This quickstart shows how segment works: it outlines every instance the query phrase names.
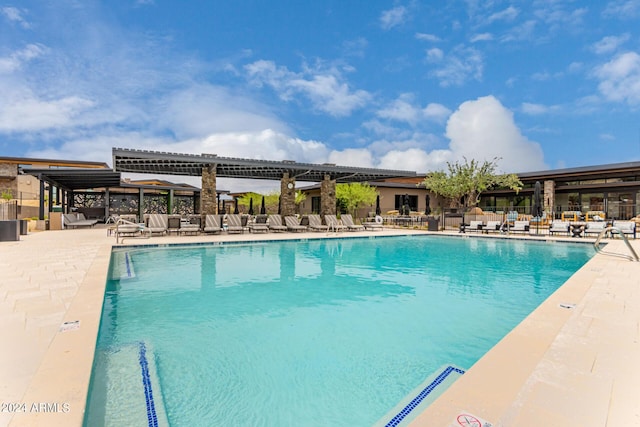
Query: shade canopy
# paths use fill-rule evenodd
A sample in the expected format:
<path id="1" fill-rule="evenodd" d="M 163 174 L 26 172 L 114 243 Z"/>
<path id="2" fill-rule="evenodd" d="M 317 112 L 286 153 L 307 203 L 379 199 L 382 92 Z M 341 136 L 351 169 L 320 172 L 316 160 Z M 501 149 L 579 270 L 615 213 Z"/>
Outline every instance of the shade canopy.
<path id="1" fill-rule="evenodd" d="M 66 190 L 79 190 L 101 188 L 118 187 L 121 183 L 121 174 L 110 169 L 84 168 L 54 168 L 36 169 L 31 168 L 27 169 L 23 169 L 23 173 L 37 177 L 38 179 L 58 188 Z"/>
<path id="2" fill-rule="evenodd" d="M 300 163 L 288 160 L 276 161 L 221 157 L 214 154 L 203 154 L 199 155 L 171 153 L 117 148 L 112 149 L 114 170 L 121 172 L 197 176 L 201 176 L 204 168 L 215 167 L 216 177 L 260 179 L 279 180 L 286 174 L 298 181 L 320 182 L 327 176 L 332 180 L 339 182 L 359 182 L 380 180 L 397 177 L 416 177 L 417 173 L 413 171 L 338 166 L 326 163 L 322 164 Z"/>

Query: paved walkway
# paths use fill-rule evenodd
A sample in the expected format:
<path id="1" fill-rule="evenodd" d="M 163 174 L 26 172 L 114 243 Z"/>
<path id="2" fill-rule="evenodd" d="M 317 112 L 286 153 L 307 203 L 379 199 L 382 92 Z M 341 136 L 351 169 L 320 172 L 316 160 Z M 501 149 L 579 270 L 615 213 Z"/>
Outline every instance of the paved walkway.
<path id="1" fill-rule="evenodd" d="M 492 422 L 494 426 L 636 426 L 640 426 L 640 320 L 640 264 L 603 256 L 596 256 L 555 294 L 472 368 L 413 423 L 419 426 L 451 426 L 460 412 L 466 411 Z M 111 249 L 116 240 L 103 229 L 79 229 L 30 233 L 19 242 L 1 242 L 0 248 L 0 403 L 5 405 L 0 412 L 0 425 L 23 426 L 81 426 Z M 150 239 L 124 239 L 126 244 L 326 237 L 328 233 L 269 233 L 240 235 L 155 237 Z M 386 230 L 373 235 L 419 233 L 412 230 Z M 367 232 L 330 234 L 335 237 L 373 234 Z M 613 250 L 624 250 L 618 241 L 611 244 Z M 559 308 L 560 303 L 576 304 L 574 308 Z M 640 253 L 640 244 L 634 242 L 636 248 Z"/>

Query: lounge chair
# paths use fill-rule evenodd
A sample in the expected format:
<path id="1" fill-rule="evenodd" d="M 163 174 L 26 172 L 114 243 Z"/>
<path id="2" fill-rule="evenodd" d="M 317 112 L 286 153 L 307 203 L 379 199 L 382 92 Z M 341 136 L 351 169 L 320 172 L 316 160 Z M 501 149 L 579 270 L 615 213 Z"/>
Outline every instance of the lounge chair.
<path id="1" fill-rule="evenodd" d="M 282 224 L 282 219 L 281 215 L 275 214 L 274 215 L 270 215 L 267 220 L 267 224 L 270 231 L 279 232 L 287 231 L 287 226 Z"/>
<path id="2" fill-rule="evenodd" d="M 635 240 L 636 236 L 636 223 L 633 221 L 623 221 L 617 220 L 613 222 L 612 226 L 617 229 L 625 235 L 632 236 Z M 617 231 L 613 231 L 612 234 L 614 237 Z"/>
<path id="3" fill-rule="evenodd" d="M 607 227 L 607 223 L 604 221 L 591 221 L 586 223 L 585 228 L 583 232 L 586 236 L 591 234 L 598 235 Z"/>
<path id="4" fill-rule="evenodd" d="M 200 217 L 196 216 L 191 216 L 187 219 L 181 220 L 180 227 L 177 233 L 184 235 L 189 234 L 196 235 L 200 233 L 201 226 L 200 225 Z"/>
<path id="5" fill-rule="evenodd" d="M 374 221 L 367 221 L 363 222 L 363 227 L 364 225 L 365 230 L 373 230 L 371 231 L 379 230 L 383 230 L 383 222 L 384 222 L 382 217 L 378 215 L 374 216 Z"/>
<path id="6" fill-rule="evenodd" d="M 474 221 L 470 221 L 469 225 L 464 226 L 463 229 L 464 232 L 469 231 L 477 231 L 475 232 L 481 231 L 485 228 L 484 227 L 483 221 L 479 221 L 475 220 Z"/>
<path id="7" fill-rule="evenodd" d="M 148 219 L 148 223 L 147 227 L 149 231 L 152 235 L 155 234 L 159 234 L 163 235 L 167 233 L 168 227 L 168 216 L 165 214 L 149 214 Z"/>
<path id="8" fill-rule="evenodd" d="M 556 233 L 560 233 L 564 234 L 569 235 L 570 227 L 570 223 L 565 221 L 553 221 L 550 226 L 549 228 L 549 232 L 552 236 Z"/>
<path id="9" fill-rule="evenodd" d="M 338 220 L 336 215 L 332 215 L 329 214 L 325 215 L 325 221 L 329 227 L 329 231 L 334 231 L 336 232 L 341 231 L 346 229 L 348 228 L 344 225 Z"/>
<path id="10" fill-rule="evenodd" d="M 116 242 L 119 237 L 129 237 L 144 236 L 149 237 L 151 234 L 149 229 L 142 224 L 135 223 L 121 218 L 116 222 L 115 230 Z"/>
<path id="11" fill-rule="evenodd" d="M 500 232 L 501 230 L 502 222 L 500 221 L 487 221 L 487 223 L 485 227 L 483 227 L 483 229 L 487 234 L 490 232 Z"/>
<path id="12" fill-rule="evenodd" d="M 206 214 L 205 217 L 205 225 L 203 228 L 203 233 L 215 233 L 213 234 L 219 233 L 223 230 L 221 226 L 221 222 L 220 215 L 212 214 Z"/>
<path id="13" fill-rule="evenodd" d="M 286 226 L 288 231 L 296 232 L 300 232 L 307 231 L 307 226 L 304 226 L 299 223 L 297 218 L 294 216 L 286 216 L 284 217 Z"/>
<path id="14" fill-rule="evenodd" d="M 517 232 L 528 233 L 530 228 L 530 226 L 529 221 L 515 221 L 513 226 L 508 230 L 511 232 Z"/>
<path id="15" fill-rule="evenodd" d="M 352 214 L 343 214 L 341 217 L 342 223 L 346 226 L 349 231 L 362 231 L 365 229 L 363 225 L 357 224 L 355 224 L 351 215 Z"/>
<path id="16" fill-rule="evenodd" d="M 75 228 L 84 226 L 88 227 L 92 227 L 99 222 L 97 219 L 87 219 L 82 212 L 77 214 L 63 214 L 63 224 L 65 228 Z"/>
<path id="17" fill-rule="evenodd" d="M 242 219 L 240 214 L 227 214 L 227 233 L 244 233 L 245 229 L 242 225 Z"/>
<path id="18" fill-rule="evenodd" d="M 310 214 L 309 216 L 308 214 L 309 225 L 309 229 L 312 231 L 328 231 L 328 225 L 323 225 L 322 222 L 320 215 L 316 214 Z"/>
<path id="19" fill-rule="evenodd" d="M 261 232 L 265 233 L 269 231 L 269 227 L 267 224 L 267 216 L 265 215 L 257 215 L 254 221 L 253 222 L 248 224 L 249 231 L 253 233 L 257 233 Z"/>

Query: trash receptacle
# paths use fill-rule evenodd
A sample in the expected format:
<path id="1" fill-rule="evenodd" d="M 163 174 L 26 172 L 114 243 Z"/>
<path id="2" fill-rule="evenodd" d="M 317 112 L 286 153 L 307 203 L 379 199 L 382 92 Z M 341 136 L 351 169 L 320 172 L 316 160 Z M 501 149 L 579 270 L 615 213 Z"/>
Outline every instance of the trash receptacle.
<path id="1" fill-rule="evenodd" d="M 428 231 L 439 231 L 439 219 L 435 217 L 429 217 L 431 218 L 427 218 L 427 226 Z"/>
<path id="2" fill-rule="evenodd" d="M 18 220 L 0 220 L 0 241 L 20 241 L 19 225 Z"/>
<path id="3" fill-rule="evenodd" d="M 28 220 L 26 220 L 22 219 L 24 220 L 19 220 L 20 224 L 20 235 L 27 235 L 28 233 Z"/>

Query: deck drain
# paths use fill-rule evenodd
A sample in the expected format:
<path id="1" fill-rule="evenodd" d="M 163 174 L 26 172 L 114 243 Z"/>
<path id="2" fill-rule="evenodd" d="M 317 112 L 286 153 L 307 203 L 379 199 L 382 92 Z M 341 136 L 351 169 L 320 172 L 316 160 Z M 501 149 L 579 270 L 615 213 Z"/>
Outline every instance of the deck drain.
<path id="1" fill-rule="evenodd" d="M 571 309 L 575 308 L 576 304 L 568 303 L 560 303 L 559 306 L 560 308 Z"/>

